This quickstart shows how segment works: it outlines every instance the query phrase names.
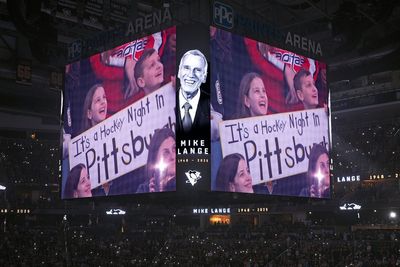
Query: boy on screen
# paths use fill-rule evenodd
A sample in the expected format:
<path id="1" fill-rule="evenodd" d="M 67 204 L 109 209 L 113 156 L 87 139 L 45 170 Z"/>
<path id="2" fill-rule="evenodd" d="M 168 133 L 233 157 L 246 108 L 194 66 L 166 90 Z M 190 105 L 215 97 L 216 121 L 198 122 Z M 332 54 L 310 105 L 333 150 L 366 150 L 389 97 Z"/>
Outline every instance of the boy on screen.
<path id="1" fill-rule="evenodd" d="M 149 94 L 160 88 L 164 80 L 164 68 L 162 63 L 161 63 L 159 55 L 155 49 L 149 49 L 144 51 L 142 55 L 137 62 L 134 69 L 134 74 L 138 87 L 142 89 L 145 95 Z"/>
<path id="2" fill-rule="evenodd" d="M 305 109 L 312 109 L 317 107 L 319 102 L 318 101 L 318 90 L 315 85 L 315 83 L 313 77 L 309 71 L 304 69 L 301 69 L 294 77 L 294 86 L 296 90 L 297 95 L 299 99 L 303 104 Z"/>

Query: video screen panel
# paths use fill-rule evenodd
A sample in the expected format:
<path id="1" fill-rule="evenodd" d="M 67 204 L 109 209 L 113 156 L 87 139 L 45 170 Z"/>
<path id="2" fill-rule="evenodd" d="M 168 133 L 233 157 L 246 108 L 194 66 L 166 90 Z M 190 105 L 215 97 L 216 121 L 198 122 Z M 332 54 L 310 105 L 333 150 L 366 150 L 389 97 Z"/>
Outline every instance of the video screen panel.
<path id="1" fill-rule="evenodd" d="M 176 81 L 177 87 L 176 98 L 177 104 L 176 115 L 177 123 L 176 127 L 177 139 L 177 191 L 187 194 L 198 192 L 209 192 L 211 187 L 210 161 L 210 93 L 209 38 L 209 25 L 205 25 L 200 22 L 194 22 L 177 25 L 177 64 Z"/>
<path id="2" fill-rule="evenodd" d="M 70 64 L 66 66 L 63 112 L 63 122 L 62 197 L 64 199 L 155 192 L 176 191 L 175 134 L 175 90 L 176 46 L 176 28 L 172 27 L 167 29 L 130 42 Z"/>
<path id="3" fill-rule="evenodd" d="M 234 34 L 211 26 L 210 31 L 211 53 L 211 148 L 212 164 L 211 169 L 212 191 L 234 192 L 326 198 L 330 198 L 330 179 L 328 93 L 326 74 L 326 65 L 322 62 L 261 42 Z"/>

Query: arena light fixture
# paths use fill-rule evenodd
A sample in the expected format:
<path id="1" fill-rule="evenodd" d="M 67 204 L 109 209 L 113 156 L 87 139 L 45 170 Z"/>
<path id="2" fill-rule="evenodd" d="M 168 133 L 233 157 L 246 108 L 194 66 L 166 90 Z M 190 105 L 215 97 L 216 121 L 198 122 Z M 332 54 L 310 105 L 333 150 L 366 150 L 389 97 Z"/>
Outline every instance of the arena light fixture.
<path id="1" fill-rule="evenodd" d="M 6 189 L 6 187 L 2 185 L 0 185 L 0 191 L 5 191 Z"/>
<path id="2" fill-rule="evenodd" d="M 392 210 L 389 214 L 389 218 L 393 219 L 397 217 L 397 213 L 393 211 Z"/>
<path id="3" fill-rule="evenodd" d="M 126 213 L 126 211 L 119 209 L 111 209 L 105 212 L 107 213 L 105 214 L 110 215 L 125 215 Z"/>
<path id="4" fill-rule="evenodd" d="M 340 209 L 341 210 L 359 210 L 361 209 L 361 205 L 354 203 L 346 203 L 339 207 Z"/>

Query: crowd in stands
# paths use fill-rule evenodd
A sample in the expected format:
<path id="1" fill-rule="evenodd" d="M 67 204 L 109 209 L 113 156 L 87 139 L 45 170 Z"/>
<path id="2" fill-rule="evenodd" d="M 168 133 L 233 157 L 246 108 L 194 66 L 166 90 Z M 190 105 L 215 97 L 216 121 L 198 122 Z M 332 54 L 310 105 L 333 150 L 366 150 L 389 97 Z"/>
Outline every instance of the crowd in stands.
<path id="1" fill-rule="evenodd" d="M 391 228 L 387 230 L 366 228 L 338 227 L 333 218 L 326 218 L 318 223 L 270 223 L 255 227 L 236 225 L 184 226 L 174 223 L 152 224 L 138 225 L 133 222 L 103 223 L 96 222 L 76 224 L 65 221 L 59 221 L 49 225 L 25 220 L 13 223 L 4 219 L 10 215 L 0 214 L 0 266 L 135 266 L 318 266 L 400 266 L 400 232 Z M 400 123 L 395 120 L 371 126 L 333 127 L 333 150 L 331 154 L 334 161 L 333 175 L 334 173 L 335 196 L 341 203 L 354 202 L 358 204 L 388 204 L 399 199 L 400 186 L 398 177 L 392 176 L 389 180 L 387 174 L 399 173 L 400 153 L 397 149 L 400 145 Z M 0 184 L 7 184 L 7 194 L 0 191 L 0 208 L 14 207 L 57 210 L 65 205 L 59 198 L 59 191 L 51 186 L 59 184 L 59 140 L 39 140 L 32 138 L 20 139 L 0 137 Z M 335 177 L 341 175 L 351 175 L 359 173 L 365 181 L 369 174 L 383 174 L 387 177 L 378 181 L 349 183 L 344 186 L 335 184 Z M 394 221 L 380 214 L 365 216 L 360 210 L 361 218 L 357 224 L 398 226 Z M 35 190 L 39 193 L 34 196 L 31 192 Z M 42 215 L 31 215 L 36 218 Z"/>
<path id="2" fill-rule="evenodd" d="M 395 201 L 399 201 L 400 189 L 400 178 L 384 178 L 378 181 L 374 180 L 368 180 L 363 182 L 349 183 L 347 185 L 337 186 L 335 192 L 336 198 L 342 200 L 340 201 L 344 203 L 353 202 L 357 202 L 365 204 L 377 204 L 375 203 L 386 204 L 392 203 Z"/>
<path id="3" fill-rule="evenodd" d="M 0 136 L 0 182 L 5 182 L 11 184 L 27 184 L 44 186 L 46 184 L 51 184 L 58 183 L 59 161 L 61 155 L 59 151 L 59 140 L 41 140 L 29 138 L 25 139 L 5 138 Z"/>
<path id="4" fill-rule="evenodd" d="M 197 266 L 400 266 L 400 232 L 396 230 L 336 230 L 335 227 L 307 225 L 302 223 L 270 223 L 255 227 L 243 225 L 211 225 L 205 228 L 178 225 L 174 223 L 139 225 L 107 223 L 95 224 L 87 226 L 78 225 L 76 226 L 63 222 L 56 226 L 33 226 L 26 222 L 20 225 L 8 225 L 0 234 L 0 266 Z"/>
<path id="5" fill-rule="evenodd" d="M 400 151 L 397 150 L 400 145 L 400 121 L 397 119 L 379 123 L 371 123 L 367 125 L 342 125 L 340 121 L 333 120 L 333 146 L 333 150 L 331 154 L 334 161 L 334 173 L 347 175 L 358 174 L 362 174 L 366 175 L 373 174 L 388 174 L 400 170 Z"/>

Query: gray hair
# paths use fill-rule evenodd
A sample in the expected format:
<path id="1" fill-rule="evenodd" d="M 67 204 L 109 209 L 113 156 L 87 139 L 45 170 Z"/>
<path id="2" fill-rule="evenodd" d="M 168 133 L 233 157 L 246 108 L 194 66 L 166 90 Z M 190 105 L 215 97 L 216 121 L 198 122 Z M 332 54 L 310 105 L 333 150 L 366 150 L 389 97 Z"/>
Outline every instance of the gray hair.
<path id="1" fill-rule="evenodd" d="M 205 69 L 203 79 L 203 83 L 205 83 L 207 77 L 208 63 L 206 58 L 202 52 L 196 49 L 192 50 L 190 50 L 186 52 L 185 53 L 181 58 L 179 66 L 178 75 L 181 69 L 183 60 L 186 56 L 191 55 L 198 56 L 202 58 L 205 64 Z"/>

